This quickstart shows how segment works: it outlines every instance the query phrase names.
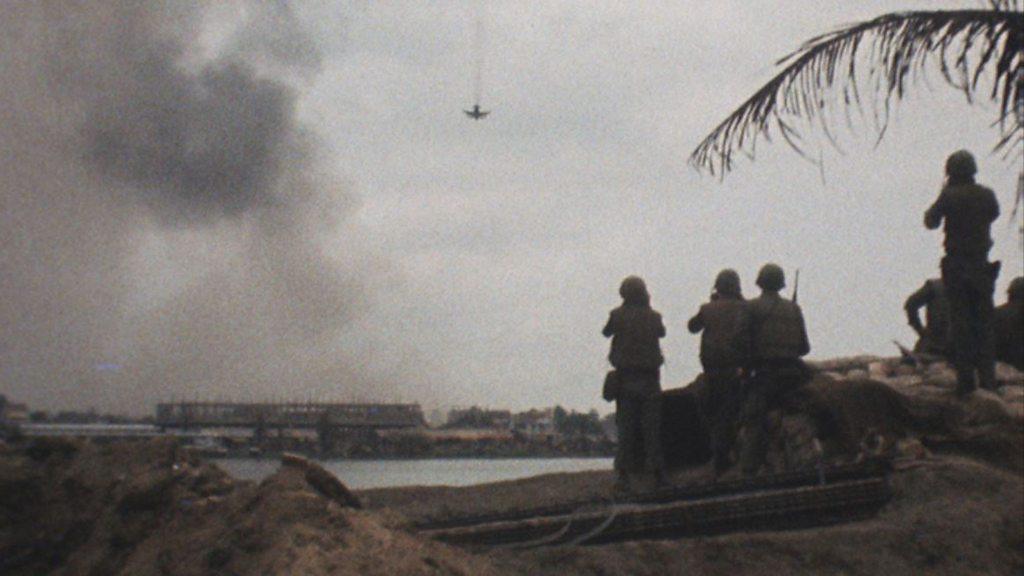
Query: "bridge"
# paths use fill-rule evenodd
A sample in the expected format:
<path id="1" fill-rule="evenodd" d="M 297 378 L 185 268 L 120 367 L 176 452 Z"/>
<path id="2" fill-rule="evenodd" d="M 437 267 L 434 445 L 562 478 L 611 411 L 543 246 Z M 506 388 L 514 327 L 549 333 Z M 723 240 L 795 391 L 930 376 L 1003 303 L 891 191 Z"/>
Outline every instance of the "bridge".
<path id="1" fill-rule="evenodd" d="M 177 402 L 157 404 L 155 423 L 160 429 L 179 428 L 183 429 L 201 427 L 213 428 L 296 429 L 313 429 L 319 431 L 327 429 L 361 429 L 366 430 L 416 428 L 426 425 L 420 404 L 338 403 L 247 403 L 223 402 Z"/>

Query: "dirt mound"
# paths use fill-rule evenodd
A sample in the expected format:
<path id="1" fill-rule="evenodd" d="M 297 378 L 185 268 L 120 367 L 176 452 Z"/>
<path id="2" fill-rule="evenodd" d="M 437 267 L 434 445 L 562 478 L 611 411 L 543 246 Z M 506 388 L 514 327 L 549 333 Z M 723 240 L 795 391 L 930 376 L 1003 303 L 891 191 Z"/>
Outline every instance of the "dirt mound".
<path id="1" fill-rule="evenodd" d="M 411 535 L 384 514 L 355 510 L 343 485 L 314 464 L 290 464 L 259 484 L 235 482 L 218 469 L 198 461 L 169 440 L 101 446 L 63 441 L 40 441 L 0 456 L 0 573 L 7 575 L 91 575 L 174 576 L 221 574 L 228 575 L 495 574 L 487 560 Z"/>
<path id="2" fill-rule="evenodd" d="M 908 446 L 922 445 L 933 450 L 951 452 L 985 460 L 992 464 L 1020 472 L 1024 470 L 1024 374 L 1007 365 L 999 364 L 997 372 L 998 387 L 995 391 L 979 390 L 961 399 L 954 392 L 956 379 L 953 370 L 943 362 L 909 366 L 894 358 L 859 357 L 848 361 L 830 361 L 830 370 L 822 370 L 808 386 L 797 395 L 786 418 L 810 417 L 821 439 L 827 442 L 826 453 L 838 456 L 855 456 L 865 451 L 886 452 L 893 456 L 903 456 Z"/>

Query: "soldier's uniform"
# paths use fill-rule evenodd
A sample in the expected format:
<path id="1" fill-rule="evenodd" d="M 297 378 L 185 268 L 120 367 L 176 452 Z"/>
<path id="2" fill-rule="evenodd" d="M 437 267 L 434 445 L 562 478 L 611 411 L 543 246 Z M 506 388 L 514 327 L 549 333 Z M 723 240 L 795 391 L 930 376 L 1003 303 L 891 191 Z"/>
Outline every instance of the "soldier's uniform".
<path id="1" fill-rule="evenodd" d="M 697 314 L 689 320 L 688 328 L 691 333 L 702 333 L 700 351 L 700 358 L 706 382 L 705 394 L 700 399 L 702 417 L 710 434 L 714 471 L 717 477 L 731 465 L 729 455 L 734 443 L 741 398 L 741 383 L 740 372 L 747 360 L 747 341 L 742 335 L 746 332 L 747 312 L 741 291 L 739 277 L 734 270 L 723 270 L 715 280 L 715 290 L 711 301 L 701 306 Z"/>
<path id="2" fill-rule="evenodd" d="M 999 361 L 1011 364 L 1019 370 L 1024 371 L 1024 277 L 1017 277 L 1011 283 L 1007 291 L 1008 302 L 995 309 L 994 316 L 996 347 L 996 357 Z"/>
<path id="3" fill-rule="evenodd" d="M 750 346 L 749 377 L 745 383 L 742 417 L 744 436 L 740 452 L 741 471 L 745 476 L 756 475 L 765 462 L 767 439 L 767 415 L 772 408 L 777 407 L 782 396 L 803 384 L 807 378 L 807 369 L 801 359 L 811 350 L 802 311 L 797 304 L 781 297 L 779 291 L 785 286 L 783 270 L 773 263 L 763 267 L 758 276 L 757 285 L 762 288 L 762 296 L 747 302 L 749 318 L 746 334 Z"/>
<path id="4" fill-rule="evenodd" d="M 949 306 L 942 279 L 928 279 L 924 285 L 908 297 L 904 305 L 909 325 L 918 333 L 919 337 L 913 351 L 920 354 L 926 354 L 946 357 L 950 355 L 949 314 Z M 921 323 L 919 312 L 920 308 L 925 308 L 925 325 Z"/>
<path id="5" fill-rule="evenodd" d="M 998 267 L 988 262 L 988 254 L 992 244 L 990 228 L 999 215 L 999 206 L 993 191 L 974 182 L 974 175 L 977 170 L 973 157 L 967 151 L 959 151 L 950 156 L 946 164 L 947 182 L 938 198 L 925 213 L 924 221 L 926 228 L 935 229 L 945 221 L 945 255 L 941 263 L 942 277 L 950 307 L 951 343 L 954 355 L 953 362 L 957 372 L 957 392 L 964 395 L 973 391 L 978 383 L 985 388 L 995 387 L 995 346 L 992 322 L 994 305 L 993 296 Z"/>
<path id="6" fill-rule="evenodd" d="M 621 486 L 628 473 L 644 471 L 654 474 L 659 482 L 663 482 L 664 463 L 660 440 L 661 409 L 660 370 L 663 360 L 659 341 L 666 333 L 661 315 L 650 307 L 648 291 L 640 278 L 632 276 L 625 279 L 620 288 L 623 305 L 611 311 L 609 319 L 603 330 L 604 336 L 612 338 L 609 360 L 617 372 L 616 403 L 616 423 L 618 435 L 618 448 L 615 460 L 615 467 Z"/>

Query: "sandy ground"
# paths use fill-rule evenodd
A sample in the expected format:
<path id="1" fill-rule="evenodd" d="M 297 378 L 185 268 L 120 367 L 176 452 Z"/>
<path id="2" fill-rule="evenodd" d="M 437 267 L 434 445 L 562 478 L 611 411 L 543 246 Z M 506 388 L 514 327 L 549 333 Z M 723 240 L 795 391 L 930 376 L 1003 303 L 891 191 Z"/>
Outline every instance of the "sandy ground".
<path id="1" fill-rule="evenodd" d="M 830 527 L 777 532 L 736 533 L 717 537 L 623 543 L 598 546 L 545 548 L 529 550 L 496 551 L 483 554 L 496 568 L 511 574 L 591 575 L 736 574 L 764 575 L 795 574 L 1002 574 L 1024 574 L 1024 478 L 1021 474 L 961 456 L 939 456 L 909 464 L 909 469 L 898 471 L 891 478 L 896 496 L 872 519 Z M 371 506 L 387 506 L 414 519 L 443 516 L 449 512 L 501 510 L 527 505 L 547 504 L 587 495 L 605 495 L 612 473 L 596 473 L 554 475 L 466 488 L 411 488 L 368 491 L 362 494 Z"/>

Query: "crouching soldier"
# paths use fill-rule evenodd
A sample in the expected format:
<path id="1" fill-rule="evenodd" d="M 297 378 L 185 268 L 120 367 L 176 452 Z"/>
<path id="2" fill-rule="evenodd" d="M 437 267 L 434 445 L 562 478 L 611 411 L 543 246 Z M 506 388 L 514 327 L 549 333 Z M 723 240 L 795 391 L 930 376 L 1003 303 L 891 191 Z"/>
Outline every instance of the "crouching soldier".
<path id="1" fill-rule="evenodd" d="M 767 417 L 770 410 L 778 406 L 782 397 L 788 392 L 797 388 L 805 382 L 808 376 L 807 368 L 801 359 L 810 349 L 802 311 L 796 303 L 782 298 L 779 292 L 785 285 L 784 271 L 776 264 L 767 264 L 760 270 L 756 283 L 762 290 L 761 296 L 746 303 L 749 316 L 745 336 L 750 348 L 750 359 L 747 366 L 748 375 L 744 385 L 744 398 L 741 418 L 744 432 L 740 453 L 741 470 L 744 476 L 756 475 L 764 464 L 767 446 Z"/>
<path id="2" fill-rule="evenodd" d="M 666 333 L 661 315 L 651 308 L 649 295 L 642 278 L 631 276 L 622 281 L 619 291 L 624 303 L 612 311 L 603 332 L 604 336 L 612 338 L 609 359 L 615 370 L 614 397 L 616 401 L 616 422 L 618 434 L 618 449 L 615 460 L 615 469 L 617 473 L 616 491 L 629 490 L 629 473 L 644 471 L 653 475 L 659 486 L 666 484 L 663 456 L 660 444 L 661 407 L 660 370 L 663 360 L 659 341 Z"/>
<path id="3" fill-rule="evenodd" d="M 934 278 L 926 281 L 923 286 L 908 297 L 904 305 L 908 323 L 920 337 L 914 347 L 914 353 L 948 358 L 950 354 L 949 304 L 946 297 L 944 285 L 940 278 Z M 922 307 L 925 308 L 925 316 L 926 322 L 922 324 L 919 312 Z"/>
<path id="4" fill-rule="evenodd" d="M 1024 277 L 1017 277 L 1011 283 L 1007 291 L 1007 302 L 996 309 L 994 314 L 995 326 L 996 352 L 997 360 L 1012 365 L 1020 371 L 1024 371 Z"/>
<path id="5" fill-rule="evenodd" d="M 730 467 L 730 453 L 734 444 L 741 399 L 741 384 L 740 373 L 747 360 L 748 347 L 746 339 L 742 337 L 746 329 L 748 312 L 741 291 L 740 278 L 734 270 L 727 269 L 720 272 L 716 278 L 711 301 L 701 306 L 697 314 L 689 320 L 688 329 L 693 334 L 702 332 L 700 355 L 706 386 L 703 396 L 700 400 L 701 412 L 711 439 L 714 476 L 718 477 Z"/>

